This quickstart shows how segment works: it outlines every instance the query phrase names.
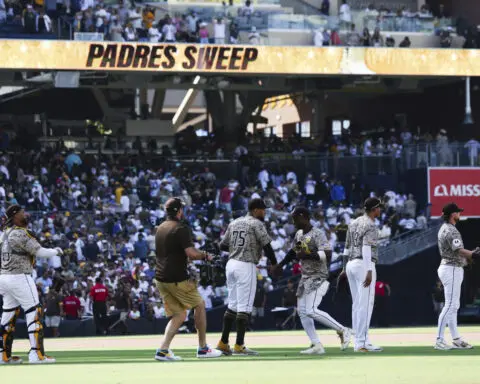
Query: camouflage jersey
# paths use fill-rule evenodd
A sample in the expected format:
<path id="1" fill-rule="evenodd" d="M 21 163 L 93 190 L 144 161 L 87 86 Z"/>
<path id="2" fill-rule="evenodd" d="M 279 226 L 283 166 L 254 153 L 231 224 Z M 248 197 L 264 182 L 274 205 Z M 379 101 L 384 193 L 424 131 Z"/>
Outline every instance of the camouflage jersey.
<path id="1" fill-rule="evenodd" d="M 378 232 L 374 222 L 366 214 L 359 217 L 351 222 L 348 228 L 345 245 L 345 248 L 349 250 L 348 260 L 363 259 L 362 250 L 362 246 L 371 246 L 371 258 L 372 262 L 377 263 L 378 261 Z"/>
<path id="2" fill-rule="evenodd" d="M 297 296 L 300 297 L 304 295 L 315 291 L 328 279 L 329 273 L 327 262 L 320 260 L 300 260 L 302 274 L 297 291 Z M 293 249 L 301 248 L 306 254 L 315 254 L 321 251 L 325 251 L 332 250 L 324 232 L 317 228 L 312 228 L 308 233 L 304 234 L 302 230 L 298 230 L 294 238 Z"/>
<path id="3" fill-rule="evenodd" d="M 466 260 L 459 255 L 459 250 L 464 248 L 462 237 L 460 233 L 455 226 L 449 223 L 444 223 L 441 227 L 438 233 L 438 246 L 441 258 L 441 264 L 462 267 L 466 266 Z"/>
<path id="4" fill-rule="evenodd" d="M 39 243 L 29 232 L 26 228 L 18 227 L 8 227 L 0 237 L 1 257 L 0 263 L 1 265 L 0 274 L 4 275 L 27 274 L 31 274 L 33 270 L 33 266 L 35 259 L 36 252 L 42 247 Z"/>
<path id="5" fill-rule="evenodd" d="M 220 246 L 229 248 L 229 258 L 235 260 L 257 264 L 262 256 L 262 249 L 272 241 L 268 234 L 263 222 L 249 214 L 239 218 L 230 223 Z"/>

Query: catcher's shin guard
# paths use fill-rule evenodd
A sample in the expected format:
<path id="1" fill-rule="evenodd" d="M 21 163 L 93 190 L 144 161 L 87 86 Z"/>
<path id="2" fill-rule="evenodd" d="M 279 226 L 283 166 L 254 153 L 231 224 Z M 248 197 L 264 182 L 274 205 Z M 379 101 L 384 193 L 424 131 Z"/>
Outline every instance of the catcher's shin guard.
<path id="1" fill-rule="evenodd" d="M 12 349 L 14 338 L 15 329 L 16 321 L 20 313 L 20 307 L 10 309 L 4 309 L 2 315 L 0 327 L 0 345 L 1 361 L 5 363 L 9 362 L 12 358 Z"/>
<path id="2" fill-rule="evenodd" d="M 27 310 L 25 313 L 29 338 L 31 346 L 31 351 L 35 351 L 39 359 L 41 360 L 45 358 L 44 343 L 44 334 L 42 322 L 43 316 L 43 311 L 40 305 L 38 305 Z"/>

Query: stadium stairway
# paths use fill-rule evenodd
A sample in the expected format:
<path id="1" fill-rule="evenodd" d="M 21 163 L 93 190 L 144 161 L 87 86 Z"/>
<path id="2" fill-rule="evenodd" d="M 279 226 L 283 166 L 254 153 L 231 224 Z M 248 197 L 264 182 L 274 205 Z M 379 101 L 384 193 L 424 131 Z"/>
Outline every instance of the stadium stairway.
<path id="1" fill-rule="evenodd" d="M 439 229 L 442 224 L 441 222 L 435 221 L 427 229 L 405 237 L 401 236 L 398 239 L 391 242 L 386 246 L 379 249 L 379 265 L 392 265 L 405 260 L 431 248 L 437 245 L 437 236 Z"/>

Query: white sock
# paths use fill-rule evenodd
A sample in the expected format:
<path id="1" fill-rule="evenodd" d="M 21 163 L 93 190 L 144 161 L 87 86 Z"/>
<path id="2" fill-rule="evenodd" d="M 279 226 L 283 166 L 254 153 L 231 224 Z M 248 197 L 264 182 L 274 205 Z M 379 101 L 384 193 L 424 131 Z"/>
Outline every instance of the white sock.
<path id="1" fill-rule="evenodd" d="M 314 320 L 312 318 L 304 316 L 306 317 L 300 317 L 302 325 L 305 331 L 310 339 L 312 344 L 316 345 L 316 344 L 320 343 L 320 341 L 316 332 Z"/>

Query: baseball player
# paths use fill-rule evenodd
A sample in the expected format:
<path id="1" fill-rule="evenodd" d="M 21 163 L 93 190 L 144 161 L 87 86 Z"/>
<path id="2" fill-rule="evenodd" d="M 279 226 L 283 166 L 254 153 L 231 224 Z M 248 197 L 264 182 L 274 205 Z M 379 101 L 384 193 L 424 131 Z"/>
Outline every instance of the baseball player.
<path id="1" fill-rule="evenodd" d="M 3 311 L 0 323 L 0 347 L 1 357 L 0 364 L 17 364 L 22 363 L 21 359 L 12 355 L 12 350 L 16 321 L 20 311 L 20 306 L 24 310 L 31 348 L 28 356 L 30 364 L 54 363 L 55 359 L 46 355 L 44 349 L 44 336 L 42 323 L 43 313 L 40 303 L 36 285 L 32 277 L 33 266 L 36 258 L 47 258 L 52 259 L 53 264 L 59 264 L 59 258 L 63 253 L 60 248 L 51 249 L 43 248 L 36 239 L 27 229 L 27 220 L 23 209 L 17 205 L 12 205 L 7 210 L 5 215 L 6 221 L 6 228 L 0 240 L 1 257 L 0 282 L 0 293 L 3 297 Z"/>
<path id="2" fill-rule="evenodd" d="M 441 227 L 438 233 L 438 245 L 441 258 L 441 263 L 438 269 L 438 275 L 444 287 L 445 297 L 445 304 L 439 316 L 437 338 L 434 348 L 438 350 L 463 349 L 472 349 L 471 345 L 461 339 L 457 326 L 457 313 L 460 306 L 460 301 L 461 287 L 464 276 L 464 267 L 472 261 L 472 256 L 480 256 L 480 249 L 478 248 L 473 251 L 465 250 L 462 237 L 456 226 L 460 218 L 460 214 L 463 210 L 454 203 L 450 203 L 443 207 L 443 218 L 445 222 Z M 444 341 L 445 328 L 448 325 L 453 341 L 452 347 Z"/>
<path id="3" fill-rule="evenodd" d="M 228 307 L 224 315 L 222 335 L 217 347 L 225 355 L 258 355 L 258 353 L 245 347 L 244 338 L 250 315 L 252 311 L 255 296 L 257 280 L 257 265 L 263 250 L 273 266 L 277 264 L 276 258 L 271 245 L 271 240 L 263 222 L 265 215 L 266 205 L 262 199 L 252 199 L 249 203 L 249 213 L 245 216 L 237 219 L 230 223 L 220 245 L 221 249 L 229 252 L 229 259 L 226 266 L 226 273 L 228 293 Z M 237 333 L 236 342 L 232 351 L 229 345 L 229 335 L 235 320 Z"/>
<path id="4" fill-rule="evenodd" d="M 291 213 L 297 232 L 294 239 L 294 245 L 276 269 L 280 268 L 287 264 L 294 259 L 300 259 L 302 275 L 297 291 L 297 310 L 303 327 L 311 341 L 311 347 L 301 352 L 301 354 L 324 354 L 325 350 L 317 335 L 314 320 L 329 328 L 336 330 L 341 340 L 341 349 L 344 350 L 349 346 L 352 330 L 340 324 L 327 313 L 318 309 L 323 297 L 328 290 L 329 286 L 328 280 L 332 251 L 325 234 L 321 229 L 311 227 L 309 209 L 298 207 Z"/>
<path id="5" fill-rule="evenodd" d="M 378 198 L 367 198 L 364 204 L 365 214 L 354 220 L 350 224 L 347 233 L 344 255 L 344 259 L 348 258 L 348 262 L 339 277 L 347 276 L 352 298 L 352 326 L 355 337 L 354 352 L 381 352 L 382 348 L 372 345 L 370 342 L 368 333 L 374 305 L 376 274 L 375 264 L 378 262 L 378 252 L 377 248 L 378 238 L 378 233 L 375 223 L 375 218 L 380 216 L 382 207 L 381 202 Z"/>

